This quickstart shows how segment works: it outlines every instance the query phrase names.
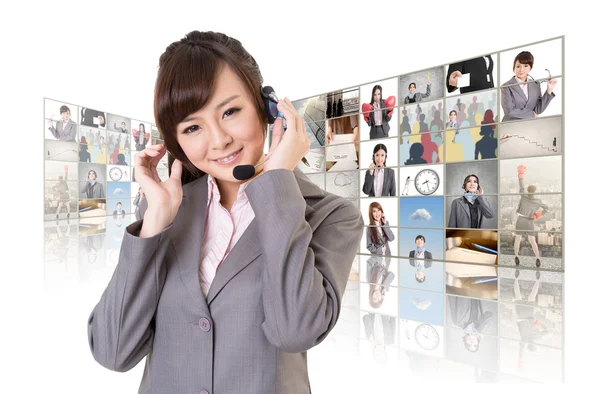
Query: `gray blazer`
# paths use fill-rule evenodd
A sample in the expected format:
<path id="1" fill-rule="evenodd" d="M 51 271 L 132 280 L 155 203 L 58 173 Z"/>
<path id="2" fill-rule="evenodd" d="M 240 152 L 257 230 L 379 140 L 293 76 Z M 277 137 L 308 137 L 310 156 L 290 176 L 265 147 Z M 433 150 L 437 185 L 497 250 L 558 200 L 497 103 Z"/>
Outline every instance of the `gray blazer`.
<path id="1" fill-rule="evenodd" d="M 384 167 L 384 177 L 382 191 L 382 196 L 396 196 L 396 192 L 395 171 L 391 168 Z M 370 174 L 370 170 L 366 170 L 364 182 L 362 191 L 369 196 L 374 197 L 375 195 L 375 189 L 374 184 L 375 176 Z"/>
<path id="2" fill-rule="evenodd" d="M 62 119 L 56 122 L 56 127 L 52 126 L 48 127 L 51 132 L 55 138 L 61 141 L 76 141 L 77 131 L 78 130 L 77 125 L 73 120 L 69 119 L 66 125 Z"/>
<path id="3" fill-rule="evenodd" d="M 206 297 L 202 294 L 198 274 L 208 195 L 207 176 L 183 186 L 183 200 L 173 223 L 160 233 L 150 238 L 137 237 L 144 221 L 138 221 L 128 226 L 124 235 L 119 262 L 109 284 L 88 320 L 89 345 L 94 358 L 106 368 L 117 371 L 128 371 L 146 357 L 144 374 L 138 393 L 169 394 L 310 393 L 306 351 L 321 342 L 335 326 L 340 313 L 341 302 L 353 260 L 357 252 L 364 223 L 358 209 L 349 201 L 320 189 L 298 170 L 272 170 L 252 180 L 245 191 L 256 216 L 219 268 Z"/>
<path id="4" fill-rule="evenodd" d="M 414 96 L 415 100 L 415 102 L 419 102 L 426 98 L 430 96 L 431 90 L 431 85 L 429 84 L 427 85 L 426 86 L 426 93 L 416 92 Z M 408 95 L 407 95 L 404 100 L 404 104 L 410 104 L 410 99 Z"/>
<path id="5" fill-rule="evenodd" d="M 448 227 L 453 228 L 471 228 L 471 219 L 469 203 L 464 197 L 460 197 L 452 201 L 450 214 L 448 222 Z M 489 201 L 484 196 L 480 196 L 475 200 L 479 202 L 478 215 L 478 228 L 481 228 L 482 222 L 484 217 L 490 219 L 494 217 L 495 215 L 494 211 Z"/>
<path id="6" fill-rule="evenodd" d="M 507 82 L 502 85 L 501 93 L 502 95 L 501 102 L 504 113 L 503 121 L 535 118 L 534 112 L 539 115 L 546 109 L 550 102 L 555 97 L 554 93 L 548 94 L 546 91 L 542 96 L 540 84 L 535 82 L 530 82 L 527 84 L 528 92 L 528 97 L 526 97 L 518 83 L 517 77 L 513 77 Z"/>
<path id="7" fill-rule="evenodd" d="M 374 227 L 366 227 L 367 249 L 373 254 L 377 254 L 382 255 L 382 245 L 386 245 L 386 256 L 391 256 L 389 245 L 389 241 L 394 241 L 395 237 L 391 229 L 387 227 L 382 226 L 382 230 L 389 240 L 385 241 L 383 237 L 377 232 L 377 239 L 374 243 L 371 236 L 371 229 Z M 389 226 L 389 222 L 387 220 L 384 226 Z"/>

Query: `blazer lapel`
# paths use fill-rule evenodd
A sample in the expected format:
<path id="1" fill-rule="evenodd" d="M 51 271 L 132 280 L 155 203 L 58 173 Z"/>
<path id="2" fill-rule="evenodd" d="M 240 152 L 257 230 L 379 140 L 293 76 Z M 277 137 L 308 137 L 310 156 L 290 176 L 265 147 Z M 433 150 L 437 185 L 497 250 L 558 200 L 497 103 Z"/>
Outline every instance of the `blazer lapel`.
<path id="1" fill-rule="evenodd" d="M 207 175 L 192 183 L 188 188 L 184 188 L 184 193 L 181 205 L 176 217 L 177 226 L 182 230 L 172 235 L 172 241 L 177 259 L 177 266 L 180 270 L 181 276 L 185 286 L 195 299 L 201 304 L 205 301 L 200 285 L 198 273 L 200 261 L 200 255 L 204 234 L 206 214 L 207 210 L 208 192 Z"/>
<path id="2" fill-rule="evenodd" d="M 523 91 L 521 87 L 521 82 L 516 79 L 516 77 L 514 77 L 511 79 L 511 83 L 513 83 L 517 84 L 510 87 L 510 88 L 514 93 L 516 90 L 516 94 L 520 95 L 524 101 L 525 102 L 527 102 L 528 99 Z M 528 88 L 529 90 L 529 85 Z"/>
<path id="3" fill-rule="evenodd" d="M 253 261 L 262 254 L 262 248 L 258 233 L 256 217 L 250 224 L 233 248 L 224 260 L 219 266 L 210 287 L 206 300 L 208 306 L 228 282 Z"/>
<path id="4" fill-rule="evenodd" d="M 470 219 L 471 215 L 470 214 L 470 210 L 468 206 L 467 207 L 468 202 L 465 201 L 463 196 L 459 202 L 459 205 L 462 207 L 466 214 L 469 219 Z"/>

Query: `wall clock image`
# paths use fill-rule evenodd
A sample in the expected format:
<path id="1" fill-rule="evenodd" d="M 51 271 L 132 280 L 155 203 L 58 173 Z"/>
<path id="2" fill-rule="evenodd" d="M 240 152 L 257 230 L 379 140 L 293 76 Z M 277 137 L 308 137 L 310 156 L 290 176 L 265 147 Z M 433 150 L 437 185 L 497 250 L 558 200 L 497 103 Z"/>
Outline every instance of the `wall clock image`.
<path id="1" fill-rule="evenodd" d="M 123 173 L 121 169 L 117 167 L 114 167 L 110 169 L 109 174 L 110 179 L 114 181 L 118 181 L 122 179 L 123 175 Z"/>
<path id="2" fill-rule="evenodd" d="M 423 195 L 430 195 L 434 193 L 438 188 L 440 183 L 440 179 L 438 174 L 435 170 L 431 169 L 423 169 L 416 174 L 415 181 L 415 187 L 418 192 Z"/>
<path id="3" fill-rule="evenodd" d="M 435 328 L 428 324 L 421 324 L 415 328 L 415 338 L 418 345 L 422 348 L 426 350 L 432 350 L 436 349 L 439 345 L 440 341 L 439 335 Z"/>

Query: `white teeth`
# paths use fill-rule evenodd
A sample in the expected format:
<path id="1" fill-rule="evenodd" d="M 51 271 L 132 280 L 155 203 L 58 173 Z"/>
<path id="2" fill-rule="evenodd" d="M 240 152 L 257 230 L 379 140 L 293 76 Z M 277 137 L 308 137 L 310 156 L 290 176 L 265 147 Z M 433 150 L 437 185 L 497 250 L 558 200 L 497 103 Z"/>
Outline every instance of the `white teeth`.
<path id="1" fill-rule="evenodd" d="M 232 160 L 239 152 L 240 151 L 238 151 L 227 157 L 222 159 L 218 159 L 217 162 L 222 163 L 226 163 Z"/>

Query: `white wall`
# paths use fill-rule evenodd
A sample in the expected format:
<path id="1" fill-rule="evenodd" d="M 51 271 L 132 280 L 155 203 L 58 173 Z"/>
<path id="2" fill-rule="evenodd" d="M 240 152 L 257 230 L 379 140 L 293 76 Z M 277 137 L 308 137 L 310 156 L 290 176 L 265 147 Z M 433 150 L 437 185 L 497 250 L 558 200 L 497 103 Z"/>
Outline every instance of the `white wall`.
<path id="1" fill-rule="evenodd" d="M 484 6 L 482 1 L 402 1 L 354 2 L 297 1 L 288 5 L 281 1 L 262 2 L 204 1 L 169 1 L 153 7 L 147 2 L 65 0 L 60 2 L 11 3 L 11 12 L 2 7 L 0 81 L 3 146 L 6 178 L 2 195 L 3 227 L 1 277 L 9 283 L 2 285 L 2 352 L 15 368 L 9 374 L 18 385 L 2 392 L 32 392 L 36 389 L 65 393 L 137 392 L 142 368 L 123 375 L 107 371 L 94 362 L 87 348 L 86 318 L 102 290 L 102 283 L 95 287 L 47 291 L 43 289 L 42 227 L 43 175 L 42 121 L 44 96 L 139 119 L 152 120 L 152 93 L 158 58 L 167 45 L 193 29 L 221 31 L 241 40 L 261 66 L 265 82 L 275 87 L 279 95 L 296 99 L 401 74 L 566 34 L 566 158 L 566 287 L 567 344 L 566 361 L 567 381 L 590 379 L 592 363 L 581 365 L 576 360 L 584 351 L 589 355 L 593 332 L 578 336 L 581 326 L 595 327 L 597 305 L 586 311 L 579 304 L 598 298 L 591 290 L 597 287 L 597 258 L 574 249 L 593 250 L 588 216 L 595 211 L 589 188 L 576 187 L 590 182 L 591 155 L 597 155 L 598 127 L 592 124 L 597 111 L 588 96 L 597 91 L 597 24 L 590 9 L 583 8 L 574 1 L 554 4 L 547 1 L 493 1 Z"/>

